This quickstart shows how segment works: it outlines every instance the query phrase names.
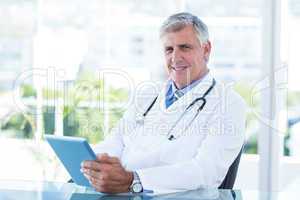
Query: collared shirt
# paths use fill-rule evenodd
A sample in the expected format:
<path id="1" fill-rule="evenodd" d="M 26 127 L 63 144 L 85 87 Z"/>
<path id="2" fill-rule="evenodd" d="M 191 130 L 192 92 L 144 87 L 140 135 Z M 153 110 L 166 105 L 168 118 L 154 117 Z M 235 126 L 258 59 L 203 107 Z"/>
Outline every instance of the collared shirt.
<path id="1" fill-rule="evenodd" d="M 197 80 L 192 81 L 190 84 L 181 89 L 177 89 L 177 88 L 173 80 L 170 80 L 167 86 L 168 87 L 166 95 L 166 99 L 165 103 L 166 107 L 167 108 L 178 99 L 181 97 L 197 85 L 203 80 L 208 73 L 206 73 L 203 77 Z"/>

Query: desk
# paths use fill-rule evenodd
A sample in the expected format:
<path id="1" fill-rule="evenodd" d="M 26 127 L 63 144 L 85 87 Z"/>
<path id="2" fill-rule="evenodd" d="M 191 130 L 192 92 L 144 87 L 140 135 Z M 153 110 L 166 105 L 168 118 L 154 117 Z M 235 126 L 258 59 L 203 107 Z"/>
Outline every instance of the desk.
<path id="1" fill-rule="evenodd" d="M 13 200 L 17 199 L 28 200 L 106 200 L 110 199 L 115 200 L 159 200 L 163 199 L 174 200 L 191 200 L 195 199 L 216 200 L 252 200 L 259 199 L 259 191 L 235 190 L 196 190 L 183 192 L 169 193 L 159 193 L 140 195 L 136 195 L 136 196 L 128 194 L 118 195 L 104 195 L 87 188 L 78 186 L 72 183 L 46 182 L 20 181 L 16 181 L 0 180 L 0 200 Z M 295 199 L 300 193 L 295 191 L 291 191 L 287 192 L 280 192 L 274 193 L 274 199 L 279 200 Z"/>

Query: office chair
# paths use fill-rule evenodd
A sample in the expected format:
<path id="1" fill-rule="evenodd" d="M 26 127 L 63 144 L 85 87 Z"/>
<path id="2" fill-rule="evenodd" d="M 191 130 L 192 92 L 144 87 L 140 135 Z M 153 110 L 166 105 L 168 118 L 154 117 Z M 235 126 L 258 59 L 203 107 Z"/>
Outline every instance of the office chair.
<path id="1" fill-rule="evenodd" d="M 229 169 L 222 183 L 218 188 L 219 189 L 232 189 L 235 182 L 236 177 L 240 161 L 241 156 L 242 154 L 243 148 L 243 146 L 238 155 L 234 161 L 229 168 Z"/>

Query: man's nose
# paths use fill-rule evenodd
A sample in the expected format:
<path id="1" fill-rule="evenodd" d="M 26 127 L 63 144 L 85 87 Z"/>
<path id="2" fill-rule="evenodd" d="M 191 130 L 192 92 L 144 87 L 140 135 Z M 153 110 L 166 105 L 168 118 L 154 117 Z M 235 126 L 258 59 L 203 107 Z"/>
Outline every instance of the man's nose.
<path id="1" fill-rule="evenodd" d="M 172 55 L 171 59 L 172 63 L 175 63 L 181 60 L 181 55 L 180 51 L 176 50 L 175 49 L 172 53 Z"/>

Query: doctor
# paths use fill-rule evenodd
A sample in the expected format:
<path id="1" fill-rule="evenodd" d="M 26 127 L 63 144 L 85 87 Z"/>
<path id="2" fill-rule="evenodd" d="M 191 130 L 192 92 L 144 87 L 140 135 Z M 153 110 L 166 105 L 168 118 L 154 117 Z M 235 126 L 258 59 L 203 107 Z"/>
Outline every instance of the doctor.
<path id="1" fill-rule="evenodd" d="M 207 26 L 197 17 L 189 13 L 179 13 L 169 17 L 163 24 L 160 31 L 160 38 L 162 43 L 169 77 L 159 93 L 145 99 L 143 95 L 137 96 L 136 101 L 126 112 L 112 132 L 97 148 L 97 160 L 83 162 L 81 170 L 96 190 L 102 192 L 114 193 L 131 191 L 135 193 L 139 193 L 146 189 L 189 190 L 200 188 L 217 188 L 222 182 L 230 166 L 237 156 L 243 145 L 245 128 L 245 104 L 241 97 L 229 87 L 215 80 L 207 65 L 211 51 L 211 46 Z"/>

